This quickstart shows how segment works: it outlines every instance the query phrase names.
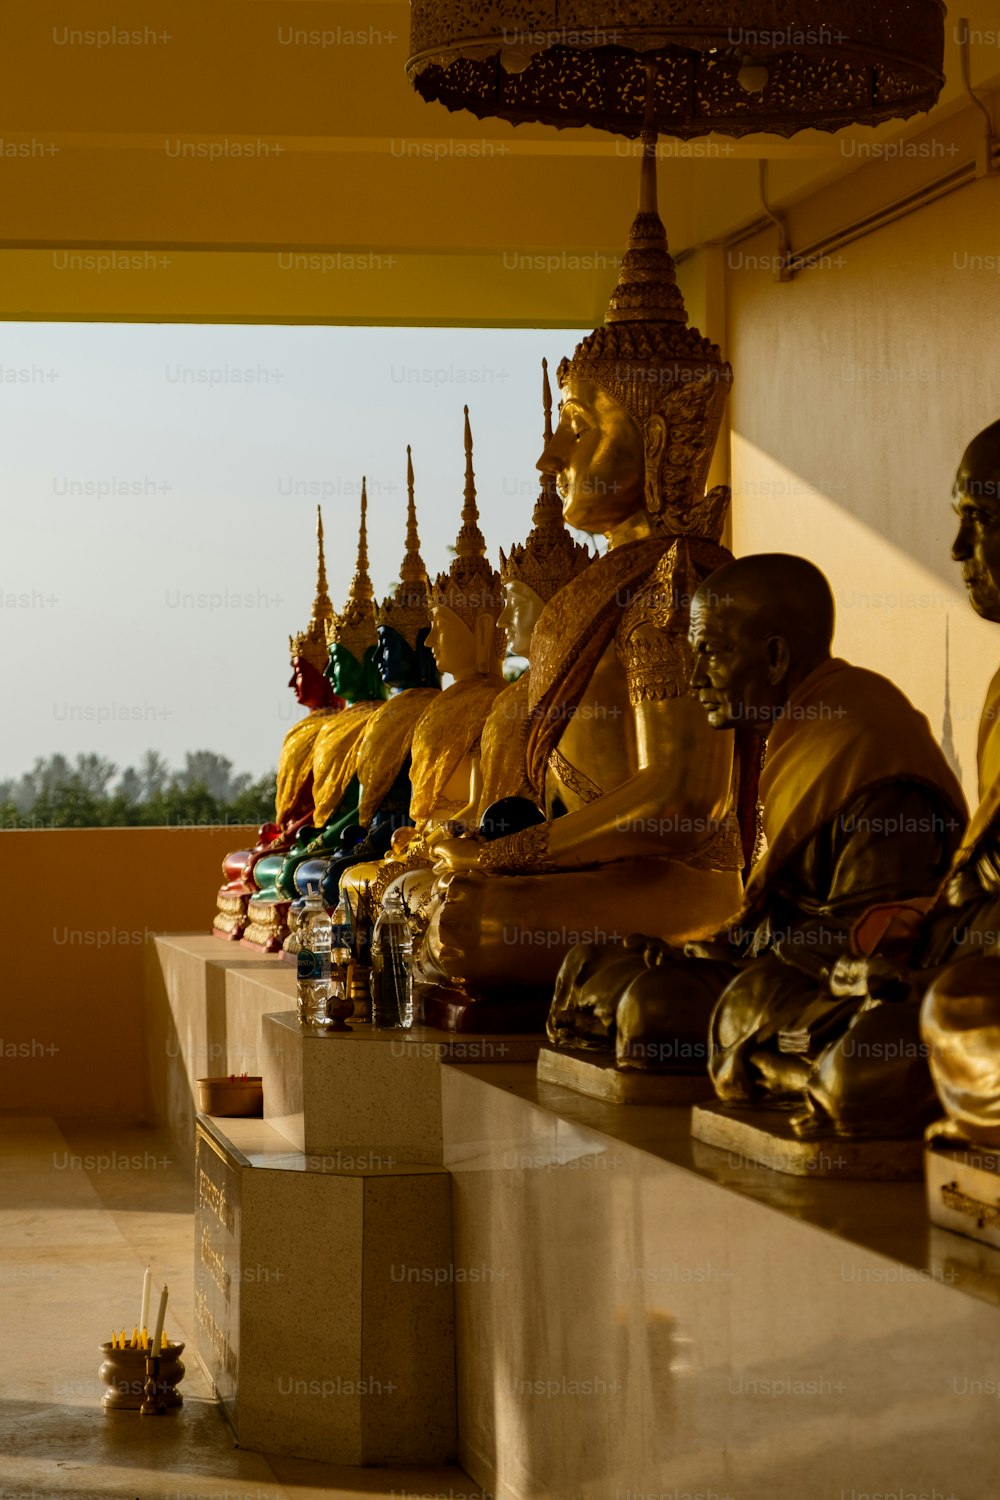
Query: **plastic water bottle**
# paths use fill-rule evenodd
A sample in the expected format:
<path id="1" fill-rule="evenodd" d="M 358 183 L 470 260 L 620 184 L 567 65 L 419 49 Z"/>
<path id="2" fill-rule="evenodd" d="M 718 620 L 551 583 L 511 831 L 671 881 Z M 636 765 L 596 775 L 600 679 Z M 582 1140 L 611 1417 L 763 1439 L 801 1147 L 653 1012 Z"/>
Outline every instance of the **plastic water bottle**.
<path id="1" fill-rule="evenodd" d="M 332 1023 L 328 1011 L 328 1002 L 332 993 L 331 970 L 331 957 L 333 925 L 316 887 L 310 885 L 299 923 L 300 947 L 297 956 L 297 1001 L 298 1019 L 301 1026 L 326 1028 Z"/>
<path id="2" fill-rule="evenodd" d="M 412 938 L 402 895 L 396 886 L 390 886 L 383 899 L 382 909 L 376 922 L 372 938 L 372 972 L 371 976 L 372 1022 L 377 1029 L 410 1028 L 413 1023 L 413 1005 L 411 972 L 412 952 Z"/>

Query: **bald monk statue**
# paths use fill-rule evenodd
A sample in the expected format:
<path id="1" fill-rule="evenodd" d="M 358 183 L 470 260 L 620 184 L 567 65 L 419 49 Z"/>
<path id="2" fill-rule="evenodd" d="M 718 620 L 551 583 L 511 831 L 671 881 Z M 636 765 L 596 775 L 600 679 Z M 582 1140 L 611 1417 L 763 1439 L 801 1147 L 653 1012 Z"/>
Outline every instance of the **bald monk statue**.
<path id="1" fill-rule="evenodd" d="M 1000 1146 L 1000 965 L 995 962 L 1000 953 L 1000 670 L 990 683 L 981 719 L 978 744 L 979 802 L 934 909 L 925 921 L 912 959 L 918 970 L 909 976 L 918 994 L 926 989 L 920 1021 L 937 1093 L 951 1123 L 939 1133 L 989 1146 Z M 970 602 L 979 617 L 1000 625 L 1000 424 L 997 420 L 971 441 L 960 462 L 953 493 L 959 524 L 951 555 L 960 565 Z"/>
<path id="2" fill-rule="evenodd" d="M 715 939 L 678 948 L 638 936 L 619 949 L 578 947 L 561 969 L 548 1022 L 549 1039 L 561 1045 L 614 1048 L 619 1066 L 685 1073 L 708 1068 L 721 1100 L 736 1103 L 797 1103 L 819 1051 L 857 1012 L 857 1003 L 830 999 L 823 982 L 839 956 L 849 952 L 852 927 L 871 905 L 901 896 L 928 896 L 940 882 L 965 822 L 963 795 L 924 719 L 890 681 L 831 656 L 835 606 L 825 577 L 804 558 L 767 553 L 727 563 L 697 589 L 691 606 L 692 688 L 715 731 L 753 727 L 767 746 L 759 787 L 767 851 L 753 864 L 740 911 Z"/>

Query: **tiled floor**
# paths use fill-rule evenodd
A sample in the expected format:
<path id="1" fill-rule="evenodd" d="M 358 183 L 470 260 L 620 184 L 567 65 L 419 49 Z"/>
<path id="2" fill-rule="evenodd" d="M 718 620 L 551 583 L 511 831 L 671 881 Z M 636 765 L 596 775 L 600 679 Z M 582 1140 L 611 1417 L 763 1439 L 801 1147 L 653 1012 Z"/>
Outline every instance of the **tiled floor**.
<path id="1" fill-rule="evenodd" d="M 194 1356 L 187 1357 L 183 1408 L 160 1419 L 101 1409 L 100 1344 L 117 1328 L 137 1322 L 144 1265 L 152 1262 L 154 1284 L 171 1287 L 166 1332 L 193 1347 L 193 1181 L 153 1131 L 0 1116 L 0 1500 L 39 1500 L 50 1495 L 85 1500 L 311 1500 L 320 1496 L 484 1500 L 483 1492 L 458 1468 L 393 1470 L 341 1468 L 238 1450 Z"/>

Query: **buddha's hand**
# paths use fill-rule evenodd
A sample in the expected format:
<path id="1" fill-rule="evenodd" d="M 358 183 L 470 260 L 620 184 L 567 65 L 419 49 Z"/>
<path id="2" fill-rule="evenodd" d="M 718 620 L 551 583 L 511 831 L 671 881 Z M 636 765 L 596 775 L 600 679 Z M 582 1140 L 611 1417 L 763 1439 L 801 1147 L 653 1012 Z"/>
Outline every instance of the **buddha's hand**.
<path id="1" fill-rule="evenodd" d="M 440 846 L 463 837 L 469 831 L 463 822 L 456 820 L 447 820 L 425 831 L 425 842 L 432 853 L 436 853 Z"/>
<path id="2" fill-rule="evenodd" d="M 676 961 L 684 956 L 682 950 L 658 938 L 636 933 L 624 937 L 624 949 L 639 952 L 647 968 L 652 969 L 659 967 L 665 963 Z"/>
<path id="3" fill-rule="evenodd" d="M 442 840 L 432 849 L 435 856 L 434 873 L 439 876 L 474 870 L 478 869 L 481 842 L 473 836 L 464 836 Z"/>

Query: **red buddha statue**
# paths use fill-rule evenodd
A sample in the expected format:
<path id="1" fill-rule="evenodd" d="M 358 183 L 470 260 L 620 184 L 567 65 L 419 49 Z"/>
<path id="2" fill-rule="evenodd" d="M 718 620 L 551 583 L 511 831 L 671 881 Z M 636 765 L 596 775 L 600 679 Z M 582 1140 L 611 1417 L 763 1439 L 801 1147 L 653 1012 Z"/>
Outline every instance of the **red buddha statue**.
<path id="1" fill-rule="evenodd" d="M 343 708 L 343 700 L 336 696 L 323 671 L 327 657 L 326 630 L 334 614 L 327 589 L 321 511 L 317 506 L 318 570 L 317 589 L 310 622 L 305 631 L 289 638 L 292 672 L 288 686 L 294 689 L 297 702 L 309 711 L 288 730 L 280 753 L 277 777 L 275 820 L 261 825 L 255 847 L 227 853 L 222 866 L 225 883 L 217 894 L 217 911 L 213 924 L 213 936 L 238 942 L 247 926 L 249 900 L 258 888 L 253 872 L 258 861 L 266 855 L 281 853 L 290 847 L 299 829 L 313 817 L 313 746 L 319 732 L 331 714 Z"/>

